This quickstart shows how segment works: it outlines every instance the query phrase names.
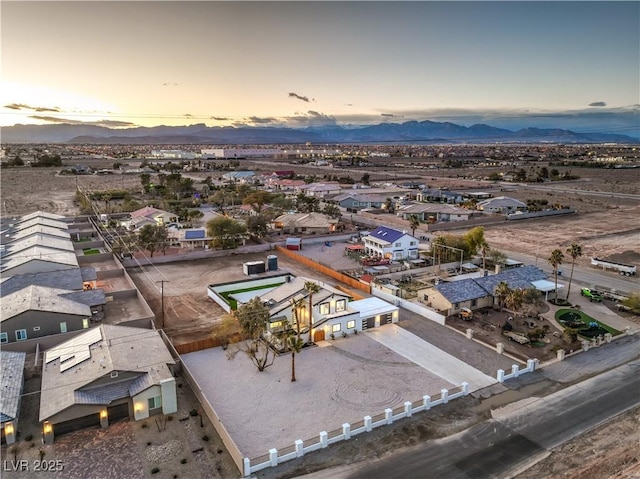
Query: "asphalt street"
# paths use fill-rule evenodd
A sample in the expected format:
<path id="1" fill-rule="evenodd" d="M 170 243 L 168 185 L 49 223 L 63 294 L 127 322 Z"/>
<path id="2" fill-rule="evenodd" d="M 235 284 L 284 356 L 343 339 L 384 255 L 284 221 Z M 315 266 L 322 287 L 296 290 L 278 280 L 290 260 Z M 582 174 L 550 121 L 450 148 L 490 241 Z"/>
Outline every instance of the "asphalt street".
<path id="1" fill-rule="evenodd" d="M 378 478 L 390 479 L 397 478 L 430 477 L 482 479 L 487 478 L 510 478 L 521 472 L 549 454 L 550 449 L 592 429 L 609 419 L 640 406 L 640 358 L 544 397 L 528 398 L 493 411 L 493 418 L 455 435 L 442 439 L 429 441 L 397 452 L 373 462 L 359 463 L 323 471 L 306 476 L 310 479 L 333 478 L 365 479 Z"/>

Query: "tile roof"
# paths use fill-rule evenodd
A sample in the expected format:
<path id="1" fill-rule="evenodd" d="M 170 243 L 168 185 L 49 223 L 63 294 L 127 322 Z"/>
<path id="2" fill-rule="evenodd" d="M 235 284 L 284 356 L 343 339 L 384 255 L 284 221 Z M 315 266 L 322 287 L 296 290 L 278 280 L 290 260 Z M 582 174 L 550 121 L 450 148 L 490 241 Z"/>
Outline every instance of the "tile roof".
<path id="1" fill-rule="evenodd" d="M 0 270 L 4 275 L 10 274 L 11 270 L 32 261 L 38 261 L 50 263 L 51 270 L 53 269 L 51 265 L 55 265 L 55 269 L 65 269 L 78 266 L 78 262 L 77 257 L 74 252 L 68 251 L 63 251 L 42 246 L 33 246 L 30 248 L 19 252 L 13 253 L 3 258 L 1 263 Z"/>
<path id="2" fill-rule="evenodd" d="M 76 404 L 109 404 L 112 400 L 128 391 L 127 396 L 133 396 L 153 385 L 159 384 L 162 380 L 172 378 L 172 373 L 167 365 L 176 364 L 156 330 L 104 324 L 94 329 L 100 331 L 100 339 L 95 342 L 95 334 L 92 329 L 57 346 L 54 350 L 65 351 L 77 350 L 79 354 L 88 349 L 88 357 L 83 356 L 70 367 L 64 369 L 60 354 L 53 354 L 48 357 L 50 349 L 46 352 L 42 373 L 42 390 L 47 392 L 47 400 L 40 403 L 40 421 L 45 420 L 63 410 Z M 124 372 L 141 373 L 132 380 L 118 381 L 98 387 L 88 387 L 93 381 L 110 376 L 114 372 Z"/>
<path id="3" fill-rule="evenodd" d="M 2 350 L 0 353 L 0 362 L 2 366 L 0 369 L 0 416 L 1 422 L 9 421 L 18 418 L 19 414 L 19 405 L 23 387 L 24 367 L 26 357 L 26 353 L 6 351 Z"/>

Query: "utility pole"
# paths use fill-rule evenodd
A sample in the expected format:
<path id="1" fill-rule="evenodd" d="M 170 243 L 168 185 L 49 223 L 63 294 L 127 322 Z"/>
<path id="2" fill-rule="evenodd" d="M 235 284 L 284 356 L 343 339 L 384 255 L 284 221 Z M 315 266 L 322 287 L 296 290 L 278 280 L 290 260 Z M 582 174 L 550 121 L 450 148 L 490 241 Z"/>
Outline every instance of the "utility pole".
<path id="1" fill-rule="evenodd" d="M 165 313 L 164 312 L 164 283 L 170 281 L 166 280 L 159 280 L 161 281 L 156 281 L 156 283 L 161 283 L 161 324 L 160 329 L 164 328 Z"/>

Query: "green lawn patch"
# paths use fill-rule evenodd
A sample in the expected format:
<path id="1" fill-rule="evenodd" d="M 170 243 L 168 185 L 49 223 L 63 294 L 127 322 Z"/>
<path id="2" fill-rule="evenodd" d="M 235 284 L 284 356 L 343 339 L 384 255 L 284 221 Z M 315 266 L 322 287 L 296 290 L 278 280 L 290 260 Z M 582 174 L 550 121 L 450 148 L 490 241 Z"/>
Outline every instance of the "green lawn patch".
<path id="1" fill-rule="evenodd" d="M 219 293 L 225 300 L 230 306 L 232 310 L 236 310 L 238 306 L 236 300 L 230 297 L 230 295 L 240 293 L 260 290 L 264 289 L 273 288 L 280 286 L 285 283 L 276 283 L 274 284 L 264 285 L 241 289 L 230 291 L 223 292 Z"/>
<path id="2" fill-rule="evenodd" d="M 614 336 L 622 334 L 622 332 L 615 329 L 600 321 L 593 318 L 582 311 L 574 309 L 560 309 L 555 314 L 555 318 L 566 328 L 570 328 L 577 329 L 579 335 L 590 339 L 608 333 L 612 334 Z"/>
<path id="3" fill-rule="evenodd" d="M 87 249 L 83 249 L 83 251 L 84 255 L 88 255 L 99 254 L 100 252 L 98 249 L 94 248 L 89 248 Z"/>

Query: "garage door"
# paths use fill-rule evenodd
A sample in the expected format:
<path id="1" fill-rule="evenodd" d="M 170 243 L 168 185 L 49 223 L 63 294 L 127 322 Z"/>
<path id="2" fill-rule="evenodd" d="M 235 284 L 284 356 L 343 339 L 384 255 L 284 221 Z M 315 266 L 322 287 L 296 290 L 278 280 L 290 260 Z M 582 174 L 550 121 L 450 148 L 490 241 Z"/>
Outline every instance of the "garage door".
<path id="1" fill-rule="evenodd" d="M 101 425 L 99 415 L 100 414 L 96 413 L 90 415 L 75 419 L 58 423 L 53 425 L 54 437 L 57 437 L 64 434 L 78 430 Z"/>
<path id="2" fill-rule="evenodd" d="M 115 421 L 122 419 L 129 418 L 129 410 L 128 403 L 120 404 L 119 405 L 111 406 L 107 408 L 109 423 L 113 423 Z"/>
<path id="3" fill-rule="evenodd" d="M 376 328 L 375 327 L 375 315 L 374 317 L 366 318 L 366 319 L 363 323 L 362 328 L 363 326 L 363 330 Z"/>

